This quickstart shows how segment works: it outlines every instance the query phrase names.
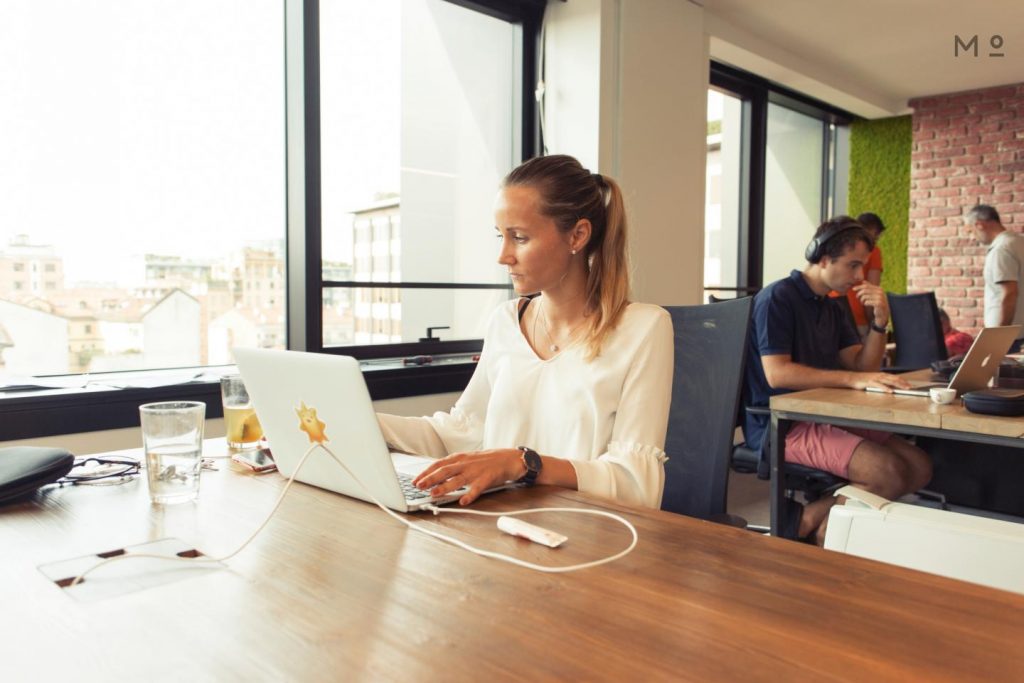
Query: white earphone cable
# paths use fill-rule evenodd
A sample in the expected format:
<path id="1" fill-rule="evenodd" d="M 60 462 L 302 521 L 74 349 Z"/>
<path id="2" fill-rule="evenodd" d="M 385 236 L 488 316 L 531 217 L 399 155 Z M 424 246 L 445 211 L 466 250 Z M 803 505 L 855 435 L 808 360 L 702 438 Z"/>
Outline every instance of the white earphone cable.
<path id="1" fill-rule="evenodd" d="M 430 510 L 435 516 L 442 513 L 469 514 L 494 517 L 507 516 L 518 516 L 548 512 L 564 512 L 606 517 L 619 522 L 628 528 L 632 537 L 628 547 L 618 553 L 601 559 L 575 565 L 557 566 L 539 565 L 504 554 L 478 548 L 447 535 L 412 522 L 383 505 L 364 484 L 331 450 L 321 443 L 315 443 L 308 448 L 299 461 L 267 516 L 247 538 L 233 552 L 218 558 L 169 556 L 144 553 L 119 555 L 107 558 L 93 565 L 74 578 L 67 588 L 72 588 L 82 582 L 86 576 L 101 567 L 115 561 L 134 558 L 144 558 L 208 564 L 224 562 L 240 553 L 266 526 L 276 513 L 299 472 L 309 457 L 318 447 L 323 449 L 364 491 L 369 498 L 383 511 L 412 530 L 420 532 L 478 555 L 546 573 L 565 573 L 593 567 L 612 562 L 630 553 L 638 543 L 638 534 L 634 526 L 627 520 L 619 515 L 607 511 L 578 508 L 533 508 L 515 511 L 492 512 L 455 508 L 443 508 L 433 505 L 425 505 L 424 509 Z"/>

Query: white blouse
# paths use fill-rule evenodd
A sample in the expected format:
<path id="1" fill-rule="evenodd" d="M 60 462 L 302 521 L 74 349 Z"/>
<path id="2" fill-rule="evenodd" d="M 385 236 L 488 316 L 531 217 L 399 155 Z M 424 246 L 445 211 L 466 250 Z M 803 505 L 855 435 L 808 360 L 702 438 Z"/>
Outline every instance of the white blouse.
<path id="1" fill-rule="evenodd" d="M 439 412 L 430 417 L 378 416 L 386 440 L 399 450 L 441 458 L 450 453 L 529 446 L 541 454 L 568 459 L 575 468 L 579 491 L 653 508 L 660 507 L 664 484 L 665 443 L 674 364 L 673 331 L 670 315 L 660 306 L 637 303 L 628 304 L 617 327 L 606 338 L 599 357 L 586 362 L 586 344 L 576 343 L 546 361 L 537 356 L 522 333 L 517 316 L 518 301 L 512 300 L 496 309 L 489 320 L 480 361 L 468 385 L 450 413 Z"/>

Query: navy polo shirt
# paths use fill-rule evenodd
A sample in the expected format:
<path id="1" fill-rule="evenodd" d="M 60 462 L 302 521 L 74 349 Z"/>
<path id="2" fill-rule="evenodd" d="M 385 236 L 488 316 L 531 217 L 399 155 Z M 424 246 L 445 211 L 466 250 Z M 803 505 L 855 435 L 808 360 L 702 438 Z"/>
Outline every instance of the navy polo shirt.
<path id="1" fill-rule="evenodd" d="M 837 301 L 826 296 L 818 296 L 811 290 L 800 270 L 793 270 L 788 278 L 776 281 L 764 288 L 754 297 L 744 384 L 743 406 L 768 406 L 770 396 L 788 393 L 793 390 L 781 388 L 773 389 L 768 385 L 760 358 L 769 355 L 789 355 L 794 362 L 820 369 L 842 369 L 839 356 L 841 350 L 862 343 L 852 321 Z M 747 413 L 744 420 L 744 435 L 748 447 L 759 450 L 762 446 L 769 420 L 768 415 L 754 415 Z"/>

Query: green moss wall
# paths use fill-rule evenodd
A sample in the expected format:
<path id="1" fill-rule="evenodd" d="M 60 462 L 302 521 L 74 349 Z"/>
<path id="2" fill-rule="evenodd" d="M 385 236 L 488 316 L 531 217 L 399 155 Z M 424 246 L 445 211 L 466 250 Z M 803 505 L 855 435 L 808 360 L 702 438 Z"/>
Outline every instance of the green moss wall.
<path id="1" fill-rule="evenodd" d="M 882 285 L 885 290 L 905 294 L 907 287 L 907 256 L 912 130 L 910 115 L 869 121 L 858 121 L 851 124 L 848 200 L 848 213 L 853 216 L 869 211 L 879 214 L 886 226 L 879 243 L 883 253 L 883 270 Z"/>

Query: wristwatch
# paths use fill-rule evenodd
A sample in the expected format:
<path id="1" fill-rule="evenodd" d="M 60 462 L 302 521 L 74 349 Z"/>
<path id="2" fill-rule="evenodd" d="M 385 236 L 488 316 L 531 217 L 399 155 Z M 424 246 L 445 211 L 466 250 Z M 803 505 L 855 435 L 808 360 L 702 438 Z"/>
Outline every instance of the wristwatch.
<path id="1" fill-rule="evenodd" d="M 517 481 L 527 486 L 533 486 L 543 466 L 543 462 L 539 454 L 534 450 L 528 447 L 523 446 L 519 446 L 518 449 L 522 451 L 522 461 L 526 469 L 526 473 Z"/>
<path id="2" fill-rule="evenodd" d="M 887 326 L 878 326 L 875 322 L 873 318 L 869 323 L 870 329 L 876 332 L 883 334 L 887 334 Z"/>

